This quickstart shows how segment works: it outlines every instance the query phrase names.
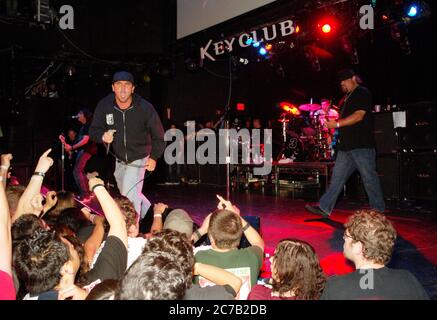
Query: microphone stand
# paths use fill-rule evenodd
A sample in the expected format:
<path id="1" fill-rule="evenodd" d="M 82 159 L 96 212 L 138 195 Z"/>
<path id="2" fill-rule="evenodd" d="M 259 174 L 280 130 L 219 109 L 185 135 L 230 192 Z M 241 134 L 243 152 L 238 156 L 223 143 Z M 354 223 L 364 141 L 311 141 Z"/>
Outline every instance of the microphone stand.
<path id="1" fill-rule="evenodd" d="M 231 189 L 230 182 L 231 162 L 230 141 L 230 137 L 229 133 L 230 127 L 230 109 L 231 111 L 230 105 L 232 94 L 232 67 L 233 57 L 229 55 L 229 90 L 227 103 L 225 109 L 224 119 L 225 123 L 226 141 L 226 197 L 229 202 L 230 200 L 230 193 Z"/>
<path id="2" fill-rule="evenodd" d="M 63 143 L 61 143 L 61 191 L 65 191 L 64 187 L 65 185 L 65 174 L 64 170 L 65 170 L 64 166 L 65 156 L 65 148 Z"/>

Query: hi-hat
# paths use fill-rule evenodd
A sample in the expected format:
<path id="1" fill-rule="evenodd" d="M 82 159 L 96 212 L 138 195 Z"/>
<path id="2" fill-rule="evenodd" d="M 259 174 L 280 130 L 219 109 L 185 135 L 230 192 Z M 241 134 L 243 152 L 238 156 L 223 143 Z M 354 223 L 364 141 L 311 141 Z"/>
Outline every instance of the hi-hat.
<path id="1" fill-rule="evenodd" d="M 306 104 L 299 106 L 299 110 L 304 111 L 316 111 L 321 109 L 321 106 L 317 104 Z"/>

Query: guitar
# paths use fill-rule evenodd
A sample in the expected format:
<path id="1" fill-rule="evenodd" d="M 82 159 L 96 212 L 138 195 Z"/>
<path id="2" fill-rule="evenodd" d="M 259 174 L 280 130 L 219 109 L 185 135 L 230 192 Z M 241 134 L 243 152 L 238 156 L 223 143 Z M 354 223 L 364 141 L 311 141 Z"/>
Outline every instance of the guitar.
<path id="1" fill-rule="evenodd" d="M 337 150 L 337 148 L 339 132 L 338 128 L 336 128 L 332 138 L 332 141 L 330 145 L 330 151 L 331 159 L 335 159 L 336 154 Z"/>
<path id="2" fill-rule="evenodd" d="M 340 129 L 336 128 L 334 129 L 334 133 L 332 137 L 332 140 L 329 147 L 331 159 L 334 160 L 335 160 L 337 150 L 337 146 L 339 139 L 338 140 L 339 134 L 339 130 Z M 344 102 L 345 102 L 345 98 L 343 98 L 338 105 L 343 106 Z M 332 101 L 331 99 L 329 109 L 327 110 L 332 110 L 330 109 L 333 108 Z M 328 112 L 329 115 L 329 111 Z"/>

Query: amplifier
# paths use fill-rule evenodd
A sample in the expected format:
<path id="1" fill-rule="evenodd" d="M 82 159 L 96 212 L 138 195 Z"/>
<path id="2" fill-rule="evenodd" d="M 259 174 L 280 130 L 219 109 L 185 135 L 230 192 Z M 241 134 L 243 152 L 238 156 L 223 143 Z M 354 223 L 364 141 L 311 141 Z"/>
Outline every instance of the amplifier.
<path id="1" fill-rule="evenodd" d="M 404 153 L 403 156 L 401 182 L 402 180 L 403 191 L 406 198 L 420 200 L 437 200 L 437 150 L 430 152 Z"/>

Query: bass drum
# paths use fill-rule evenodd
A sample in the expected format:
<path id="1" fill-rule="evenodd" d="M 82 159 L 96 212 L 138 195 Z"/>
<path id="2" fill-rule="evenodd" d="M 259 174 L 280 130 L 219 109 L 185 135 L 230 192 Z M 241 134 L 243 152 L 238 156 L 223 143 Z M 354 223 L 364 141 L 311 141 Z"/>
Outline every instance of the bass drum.
<path id="1" fill-rule="evenodd" d="M 300 138 L 296 137 L 290 137 L 287 142 L 286 147 L 283 153 L 284 157 L 290 159 L 294 159 L 294 161 L 301 162 L 306 160 L 307 156 L 304 146 L 303 142 Z"/>

